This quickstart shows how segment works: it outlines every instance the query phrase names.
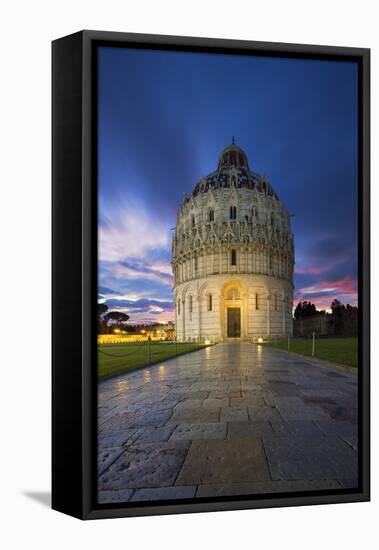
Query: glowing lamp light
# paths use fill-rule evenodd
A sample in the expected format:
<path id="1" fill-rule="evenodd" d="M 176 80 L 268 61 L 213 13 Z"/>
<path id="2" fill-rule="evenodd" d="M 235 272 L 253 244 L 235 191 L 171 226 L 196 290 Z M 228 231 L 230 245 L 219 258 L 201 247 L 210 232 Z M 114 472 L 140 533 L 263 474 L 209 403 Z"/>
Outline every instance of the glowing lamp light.
<path id="1" fill-rule="evenodd" d="M 263 338 L 261 337 L 258 338 L 258 343 L 263 343 Z"/>
<path id="2" fill-rule="evenodd" d="M 205 341 L 205 345 L 210 345 L 211 343 L 209 339 L 206 339 Z"/>

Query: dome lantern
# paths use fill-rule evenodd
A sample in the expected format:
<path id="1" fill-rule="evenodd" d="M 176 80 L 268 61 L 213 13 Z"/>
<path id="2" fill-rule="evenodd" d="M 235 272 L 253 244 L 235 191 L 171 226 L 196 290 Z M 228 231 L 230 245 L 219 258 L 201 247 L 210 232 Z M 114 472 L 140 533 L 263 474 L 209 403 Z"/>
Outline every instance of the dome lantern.
<path id="1" fill-rule="evenodd" d="M 243 150 L 235 144 L 235 140 L 233 135 L 232 140 L 232 144 L 225 148 L 221 154 L 219 159 L 218 166 L 218 170 L 227 167 L 233 166 L 237 168 L 244 168 L 249 170 L 249 168 L 247 156 Z"/>
<path id="2" fill-rule="evenodd" d="M 214 190 L 222 188 L 229 188 L 232 180 L 235 188 L 246 188 L 252 190 L 256 189 L 259 192 L 272 197 L 277 200 L 279 200 L 277 195 L 269 183 L 261 176 L 250 169 L 246 153 L 238 146 L 237 147 L 233 136 L 231 144 L 222 151 L 218 161 L 218 166 L 216 170 L 206 176 L 202 177 L 195 187 L 191 195 L 195 198 L 198 194 L 207 193 L 210 189 Z"/>

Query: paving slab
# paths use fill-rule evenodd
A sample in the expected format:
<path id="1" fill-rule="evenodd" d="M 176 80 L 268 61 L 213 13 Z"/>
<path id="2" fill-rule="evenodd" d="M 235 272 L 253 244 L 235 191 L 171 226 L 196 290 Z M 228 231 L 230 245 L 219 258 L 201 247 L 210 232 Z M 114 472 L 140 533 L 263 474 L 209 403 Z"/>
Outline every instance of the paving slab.
<path id="1" fill-rule="evenodd" d="M 105 432 L 132 428 L 136 428 L 144 426 L 153 426 L 157 427 L 164 426 L 173 414 L 171 410 L 155 411 L 150 408 L 149 413 L 144 410 L 140 410 L 134 413 L 116 414 L 104 422 L 100 427 L 100 432 Z"/>
<path id="2" fill-rule="evenodd" d="M 334 420 L 330 420 L 316 421 L 315 423 L 319 428 L 322 432 L 328 435 L 332 435 L 352 437 L 357 437 L 358 429 L 356 424 L 349 421 L 338 420 Z"/>
<path id="3" fill-rule="evenodd" d="M 247 422 L 243 421 L 237 422 L 228 422 L 228 430 L 227 435 L 228 439 L 240 438 L 261 437 L 265 435 L 270 436 L 274 435 L 274 432 L 271 423 L 267 421 L 259 421 Z"/>
<path id="4" fill-rule="evenodd" d="M 170 440 L 174 440 L 176 439 L 180 440 L 217 439 L 226 439 L 227 425 L 226 423 L 215 423 L 208 423 L 192 424 L 186 423 L 178 425 L 172 435 Z"/>
<path id="5" fill-rule="evenodd" d="M 190 499 L 194 497 L 196 492 L 197 486 L 172 486 L 170 487 L 147 488 L 141 489 L 137 489 L 133 496 L 130 500 L 131 502 L 161 500 L 184 499 Z"/>
<path id="6" fill-rule="evenodd" d="M 189 423 L 191 424 L 196 423 L 200 423 L 219 422 L 220 418 L 220 408 L 198 408 L 196 409 L 183 409 L 178 411 L 173 414 L 169 420 L 169 423 L 174 424 Z"/>
<path id="7" fill-rule="evenodd" d="M 185 409 L 196 409 L 201 407 L 204 401 L 203 399 L 196 399 L 191 398 L 187 399 L 184 399 L 178 402 L 178 403 L 174 408 L 174 412 Z"/>
<path id="8" fill-rule="evenodd" d="M 243 391 L 241 397 L 235 398 L 231 398 L 230 403 L 231 406 L 239 405 L 252 406 L 263 406 L 266 404 L 262 395 L 255 392 L 249 391 Z"/>
<path id="9" fill-rule="evenodd" d="M 126 448 L 122 454 L 98 479 L 98 489 L 103 490 L 134 488 L 160 487 L 173 485 L 181 468 L 187 453 L 190 443 L 186 441 L 172 441 L 170 442 L 148 443 L 140 443 L 136 442 L 131 446 Z"/>
<path id="10" fill-rule="evenodd" d="M 292 421 L 286 421 L 280 422 L 276 421 L 270 422 L 275 435 L 283 437 L 284 435 L 289 437 L 294 435 L 300 438 L 320 437 L 324 433 L 319 426 L 315 421 L 307 420 L 296 420 Z"/>
<path id="11" fill-rule="evenodd" d="M 316 405 L 305 404 L 300 397 L 291 396 L 289 397 L 278 397 L 273 400 L 282 418 L 287 421 L 298 420 L 321 420 L 330 418 L 330 416 Z"/>
<path id="12" fill-rule="evenodd" d="M 128 429 L 119 431 L 111 432 L 102 432 L 98 434 L 98 448 L 100 451 L 104 450 L 108 448 L 117 447 L 122 447 L 128 440 L 136 431 L 134 427 L 133 429 Z"/>
<path id="13" fill-rule="evenodd" d="M 129 501 L 133 493 L 133 489 L 125 489 L 123 490 L 110 490 L 106 491 L 102 490 L 98 491 L 97 496 L 97 502 L 100 504 L 113 504 L 111 503 L 118 504 L 123 503 Z"/>
<path id="14" fill-rule="evenodd" d="M 250 421 L 273 421 L 277 420 L 278 421 L 283 420 L 278 409 L 276 406 L 268 406 L 248 406 L 248 413 Z"/>
<path id="15" fill-rule="evenodd" d="M 141 428 L 134 433 L 132 437 L 133 442 L 138 441 L 139 444 L 143 442 L 161 442 L 166 441 L 170 438 L 175 428 L 174 424 L 169 426 L 157 427 L 151 427 Z"/>
<path id="16" fill-rule="evenodd" d="M 341 489 L 341 483 L 337 480 L 296 480 L 292 481 L 266 481 L 256 482 L 216 484 L 204 484 L 199 486 L 195 497 L 214 497 L 255 495 L 273 493 L 281 493 L 309 491 L 326 490 Z"/>
<path id="17" fill-rule="evenodd" d="M 322 434 L 318 437 L 301 437 L 297 436 L 287 437 L 263 437 L 264 446 L 271 474 L 273 480 L 329 479 L 352 478 L 357 476 L 358 457 L 356 452 L 345 442 L 333 436 L 326 436 Z"/>
<path id="18" fill-rule="evenodd" d="M 339 482 L 343 488 L 349 489 L 353 489 L 358 488 L 358 480 L 357 478 L 354 478 L 350 479 L 345 479 L 339 480 Z"/>
<path id="19" fill-rule="evenodd" d="M 109 448 L 99 451 L 97 455 L 97 472 L 99 476 L 122 454 L 124 450 L 122 447 L 118 447 L 114 448 Z"/>
<path id="20" fill-rule="evenodd" d="M 222 407 L 228 407 L 230 404 L 230 398 L 227 396 L 226 398 L 225 396 L 221 398 L 211 398 L 211 397 L 203 401 L 202 405 L 202 408 L 214 408 L 219 409 Z M 235 392 L 230 392 L 233 393 Z"/>
<path id="21" fill-rule="evenodd" d="M 221 408 L 220 417 L 220 422 L 244 421 L 246 422 L 249 420 L 248 413 L 248 408 L 246 405 L 242 405 L 238 404 L 238 405 L 229 406 Z"/>
<path id="22" fill-rule="evenodd" d="M 220 441 L 193 441 L 175 484 L 184 485 L 202 484 L 206 483 L 234 481 L 259 481 L 271 479 L 269 472 L 262 442 L 260 438 L 252 437 L 248 439 L 244 438 Z"/>

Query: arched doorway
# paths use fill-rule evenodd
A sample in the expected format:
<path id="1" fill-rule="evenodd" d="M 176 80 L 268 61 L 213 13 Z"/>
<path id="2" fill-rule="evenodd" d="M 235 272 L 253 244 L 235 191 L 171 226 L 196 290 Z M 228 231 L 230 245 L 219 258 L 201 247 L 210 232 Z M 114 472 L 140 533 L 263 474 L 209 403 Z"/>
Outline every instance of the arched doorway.
<path id="1" fill-rule="evenodd" d="M 224 339 L 240 339 L 245 337 L 246 327 L 245 319 L 246 307 L 244 301 L 245 294 L 239 281 L 231 281 L 226 284 L 223 290 L 222 297 L 221 319 L 222 335 Z"/>
<path id="2" fill-rule="evenodd" d="M 227 338 L 241 338 L 241 307 L 227 307 Z"/>

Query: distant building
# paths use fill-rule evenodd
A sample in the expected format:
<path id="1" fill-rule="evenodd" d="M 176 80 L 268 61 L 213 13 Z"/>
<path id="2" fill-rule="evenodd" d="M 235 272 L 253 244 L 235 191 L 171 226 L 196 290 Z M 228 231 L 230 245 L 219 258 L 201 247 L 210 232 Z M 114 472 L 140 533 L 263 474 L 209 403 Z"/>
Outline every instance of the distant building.
<path id="1" fill-rule="evenodd" d="M 303 337 L 311 337 L 314 331 L 317 336 L 326 336 L 331 335 L 332 331 L 331 315 L 329 315 L 324 312 L 318 312 L 313 315 L 303 318 L 294 320 L 294 336 Z"/>
<path id="2" fill-rule="evenodd" d="M 300 337 L 311 337 L 314 331 L 316 336 L 320 337 L 327 336 L 331 337 L 335 336 L 348 337 L 353 337 L 358 335 L 358 308 L 355 307 L 349 306 L 343 306 L 339 309 L 331 313 L 327 313 L 324 311 L 316 311 L 314 314 L 297 319 L 295 319 L 293 324 L 294 330 L 294 335 Z"/>
<path id="3" fill-rule="evenodd" d="M 234 139 L 232 144 L 222 152 L 216 170 L 198 182 L 189 198 L 185 197 L 179 210 L 173 239 L 172 258 L 176 312 L 175 326 L 177 338 L 182 341 L 207 339 L 211 341 L 246 340 L 263 337 L 292 335 L 294 246 L 288 211 L 266 179 L 250 170 L 247 157 L 243 150 L 234 144 Z"/>

